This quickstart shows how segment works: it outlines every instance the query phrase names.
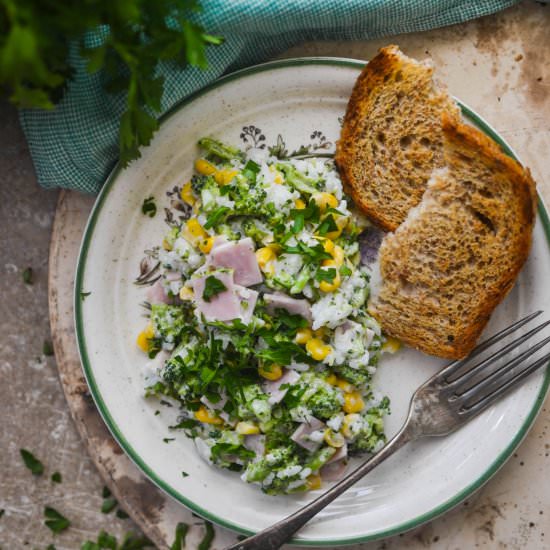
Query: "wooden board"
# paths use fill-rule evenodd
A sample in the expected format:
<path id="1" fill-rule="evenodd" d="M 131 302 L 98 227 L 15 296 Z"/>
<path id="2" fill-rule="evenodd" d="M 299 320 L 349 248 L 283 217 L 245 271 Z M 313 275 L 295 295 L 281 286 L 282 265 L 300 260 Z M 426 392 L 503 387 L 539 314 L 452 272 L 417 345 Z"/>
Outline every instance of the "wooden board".
<path id="1" fill-rule="evenodd" d="M 483 114 L 512 145 L 532 169 L 543 196 L 549 197 L 550 167 L 547 158 L 550 142 L 550 44 L 547 33 L 550 28 L 550 8 L 526 3 L 493 17 L 445 29 L 393 38 L 410 55 L 422 57 L 429 52 L 434 58 L 439 76 L 448 84 L 451 92 Z M 62 192 L 59 198 L 50 251 L 49 296 L 51 325 L 59 372 L 69 408 L 90 455 L 106 483 L 141 529 L 161 548 L 169 548 L 176 525 L 180 520 L 191 525 L 187 548 L 196 548 L 204 532 L 203 522 L 148 481 L 120 449 L 109 433 L 91 399 L 81 369 L 74 335 L 72 297 L 76 261 L 82 233 L 94 199 L 72 192 Z M 547 431 L 550 421 L 550 410 L 546 408 L 514 457 L 487 485 L 477 496 L 441 518 L 412 532 L 377 543 L 361 545 L 362 550 L 375 549 L 466 548 L 478 546 L 542 549 L 546 547 L 543 525 L 550 506 L 550 494 L 545 483 L 540 483 L 548 466 L 549 449 Z M 367 42 L 316 43 L 296 48 L 287 55 L 335 55 L 353 57 L 370 57 L 387 39 Z M 221 549 L 236 540 L 235 534 L 218 527 L 212 549 Z"/>

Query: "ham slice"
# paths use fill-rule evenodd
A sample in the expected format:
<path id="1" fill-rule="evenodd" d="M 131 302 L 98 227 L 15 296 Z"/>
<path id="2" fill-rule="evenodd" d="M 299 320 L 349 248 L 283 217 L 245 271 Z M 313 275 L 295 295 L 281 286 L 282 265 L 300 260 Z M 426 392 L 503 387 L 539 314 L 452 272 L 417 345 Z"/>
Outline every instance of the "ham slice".
<path id="1" fill-rule="evenodd" d="M 263 278 L 256 259 L 255 252 L 254 243 L 251 238 L 246 238 L 240 240 L 217 244 L 212 249 L 210 253 L 209 264 L 218 267 L 225 267 L 234 271 L 234 282 L 239 285 L 246 286 L 254 285 L 262 282 Z"/>
<path id="2" fill-rule="evenodd" d="M 286 394 L 288 390 L 287 388 L 281 389 L 281 386 L 285 384 L 294 384 L 299 380 L 300 376 L 296 371 L 290 370 L 286 370 L 284 374 L 277 380 L 271 381 L 265 381 L 263 384 L 263 391 L 269 395 L 268 402 L 270 405 L 274 405 L 280 402 Z"/>
<path id="3" fill-rule="evenodd" d="M 291 439 L 296 443 L 310 452 L 315 452 L 320 446 L 323 440 L 317 441 L 310 439 L 310 436 L 316 432 L 324 431 L 326 425 L 316 418 L 312 418 L 311 421 L 303 423 L 299 426 L 291 436 Z"/>
<path id="4" fill-rule="evenodd" d="M 291 314 L 300 315 L 309 321 L 312 320 L 311 310 L 309 302 L 304 299 L 298 299 L 292 298 L 282 293 L 277 293 L 269 294 L 265 293 L 264 297 L 267 309 L 271 313 L 275 313 L 275 309 L 283 309 Z"/>
<path id="5" fill-rule="evenodd" d="M 233 273 L 229 271 L 227 272 L 213 272 L 191 280 L 191 284 L 194 292 L 194 298 L 196 305 L 198 311 L 203 314 L 207 321 L 227 321 L 241 317 L 241 304 L 236 292 L 233 280 Z M 209 276 L 213 276 L 221 282 L 227 289 L 211 297 L 209 302 L 203 299 L 203 294 L 205 287 L 205 281 Z"/>
<path id="6" fill-rule="evenodd" d="M 253 435 L 248 435 L 244 437 L 243 446 L 249 450 L 255 452 L 257 456 L 263 456 L 265 452 L 265 435 L 261 434 L 255 434 Z"/>
<path id="7" fill-rule="evenodd" d="M 192 279 L 191 283 L 193 288 L 196 307 L 198 312 L 203 314 L 207 321 L 229 321 L 235 319 L 239 319 L 246 324 L 250 323 L 253 315 L 258 296 L 258 292 L 239 285 L 234 284 L 233 278 L 234 274 L 232 271 L 214 271 Z M 203 292 L 206 284 L 206 280 L 209 276 L 213 276 L 224 285 L 226 289 L 211 297 L 209 302 L 203 299 Z"/>
<path id="8" fill-rule="evenodd" d="M 172 302 L 167 295 L 164 288 L 161 280 L 159 279 L 151 286 L 147 290 L 146 297 L 147 295 L 147 301 L 152 304 L 157 303 L 163 303 L 167 304 Z"/>
<path id="9" fill-rule="evenodd" d="M 338 461 L 325 464 L 320 470 L 320 474 L 323 480 L 328 481 L 337 481 L 343 477 L 346 472 L 348 466 L 348 462 L 346 460 L 342 459 Z"/>

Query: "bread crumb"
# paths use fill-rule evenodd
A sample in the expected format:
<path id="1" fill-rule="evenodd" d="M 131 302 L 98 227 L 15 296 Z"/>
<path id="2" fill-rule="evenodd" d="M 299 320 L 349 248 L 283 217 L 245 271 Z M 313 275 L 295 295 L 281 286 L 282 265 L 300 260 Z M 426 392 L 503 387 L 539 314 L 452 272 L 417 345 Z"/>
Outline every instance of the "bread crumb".
<path id="1" fill-rule="evenodd" d="M 516 54 L 515 61 L 517 62 L 521 61 L 523 58 L 524 57 L 523 54 L 518 54 L 517 56 Z"/>

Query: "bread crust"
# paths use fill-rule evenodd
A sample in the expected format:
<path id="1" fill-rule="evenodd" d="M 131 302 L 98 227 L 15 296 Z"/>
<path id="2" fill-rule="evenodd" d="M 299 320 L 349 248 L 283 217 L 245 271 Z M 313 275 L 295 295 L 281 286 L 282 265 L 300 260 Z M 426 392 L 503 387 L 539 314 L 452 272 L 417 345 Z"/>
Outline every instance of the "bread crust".
<path id="1" fill-rule="evenodd" d="M 420 147 L 411 152 L 405 161 L 406 166 L 400 171 L 405 172 L 414 179 L 398 201 L 398 195 L 402 190 L 401 182 L 391 182 L 395 174 L 389 173 L 384 177 L 376 176 L 374 166 L 380 157 L 374 153 L 377 144 L 375 135 L 366 135 L 370 118 L 393 115 L 392 111 L 399 103 L 395 96 L 403 93 L 403 89 L 408 90 L 407 97 L 427 113 L 420 113 L 418 118 L 424 126 L 424 132 L 436 141 L 440 140 L 441 131 L 439 117 L 442 109 L 447 111 L 450 117 L 458 118 L 458 108 L 444 90 L 433 90 L 433 68 L 425 63 L 420 63 L 405 56 L 396 45 L 390 45 L 379 50 L 378 54 L 364 67 L 355 84 L 347 106 L 340 137 L 336 144 L 335 161 L 340 171 L 345 190 L 351 195 L 358 206 L 375 224 L 387 231 L 394 231 L 404 219 L 409 209 L 419 203 L 432 168 L 440 163 L 441 152 Z M 409 129 L 400 128 L 404 136 L 396 136 L 396 140 L 416 131 L 412 122 L 404 125 Z M 377 200 L 378 191 L 386 197 L 393 196 L 393 203 Z M 358 169 L 358 165 L 364 159 L 367 166 L 365 170 Z M 396 129 L 394 124 L 388 127 L 388 134 L 392 134 Z M 390 87 L 392 92 L 382 97 Z M 376 109 L 382 112 L 373 114 Z M 396 116 L 401 120 L 408 118 Z M 389 155 L 391 161 L 395 155 Z M 376 124 L 380 121 L 370 121 Z"/>
<path id="2" fill-rule="evenodd" d="M 457 176 L 451 192 L 448 175 L 435 176 L 421 204 L 430 200 L 430 194 L 440 202 L 410 223 L 405 223 L 393 234 L 387 236 L 380 251 L 380 258 L 383 281 L 380 293 L 369 306 L 369 310 L 380 322 L 385 332 L 426 353 L 452 359 L 464 358 L 471 352 L 495 308 L 511 290 L 529 254 L 536 215 L 537 200 L 536 185 L 529 171 L 503 152 L 499 145 L 479 130 L 443 114 L 442 125 L 445 138 L 445 160 L 450 174 Z M 429 288 L 421 288 L 418 296 L 408 297 L 399 296 L 397 278 L 408 278 L 409 261 L 401 259 L 409 254 L 414 258 L 422 251 L 416 237 L 434 227 L 441 234 L 447 227 L 449 235 L 434 235 L 443 238 L 452 238 L 453 224 L 453 204 L 462 211 L 469 208 L 481 218 L 472 217 L 473 223 L 492 224 L 506 232 L 505 236 L 499 234 L 499 241 L 490 236 L 480 240 L 479 249 L 473 251 L 476 261 L 482 258 L 487 266 L 477 272 L 478 279 L 469 285 L 474 292 L 467 304 L 467 316 L 456 316 L 452 325 L 442 329 L 442 325 L 449 316 L 455 296 L 443 296 L 443 287 L 455 288 L 452 274 L 443 286 L 440 273 L 432 273 L 432 279 L 425 277 L 422 282 Z M 468 182 L 468 162 L 475 162 L 479 173 L 487 174 L 487 182 L 494 183 L 494 188 L 508 190 L 506 202 L 493 199 L 475 182 Z M 438 214 L 447 197 L 450 202 L 447 210 L 441 212 L 442 218 L 449 217 L 440 227 L 434 220 L 434 214 Z M 461 184 L 471 184 L 472 190 L 460 196 Z M 463 241 L 453 241 L 458 256 L 462 253 Z M 435 296 L 441 299 L 430 302 L 425 296 Z M 441 336 L 448 333 L 452 336 L 451 342 Z M 423 220 L 423 216 L 432 216 L 432 220 Z M 436 265 L 441 266 L 441 258 L 437 258 Z M 495 247 L 498 253 L 492 258 Z M 469 288 L 461 289 L 467 294 Z"/>

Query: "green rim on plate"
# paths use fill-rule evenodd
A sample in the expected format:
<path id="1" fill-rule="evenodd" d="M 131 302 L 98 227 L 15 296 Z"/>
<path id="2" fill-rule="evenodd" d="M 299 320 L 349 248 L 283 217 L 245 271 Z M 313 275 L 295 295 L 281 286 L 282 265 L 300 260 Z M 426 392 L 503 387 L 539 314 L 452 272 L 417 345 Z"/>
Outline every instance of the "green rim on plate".
<path id="1" fill-rule="evenodd" d="M 81 361 L 86 379 L 94 400 L 101 415 L 113 436 L 124 451 L 143 472 L 150 479 L 161 489 L 199 515 L 220 525 L 249 536 L 254 532 L 217 517 L 190 500 L 157 476 L 142 459 L 129 443 L 112 417 L 98 389 L 88 355 L 82 317 L 82 284 L 89 246 L 99 214 L 122 168 L 118 163 L 111 173 L 96 200 L 85 229 L 78 260 L 75 284 L 74 303 L 76 334 Z M 414 528 L 444 513 L 462 501 L 488 481 L 506 461 L 528 432 L 541 408 L 550 384 L 550 369 L 547 367 L 543 383 L 534 404 L 521 427 L 509 444 L 481 476 L 456 495 L 433 509 L 393 528 L 369 535 L 332 540 L 292 540 L 293 544 L 305 546 L 332 546 L 359 543 L 391 536 Z M 199 97 L 232 81 L 257 73 L 305 65 L 325 65 L 349 67 L 360 69 L 365 65 L 365 61 L 337 58 L 313 57 L 290 59 L 271 62 L 255 66 L 238 71 L 221 78 L 191 95 L 174 106 L 159 119 L 161 123 Z M 516 156 L 506 142 L 502 140 L 493 128 L 477 114 L 457 100 L 464 114 L 469 118 L 485 133 L 497 142 L 508 155 L 517 160 Z M 550 244 L 550 218 L 539 195 L 538 211 L 548 243 Z"/>

